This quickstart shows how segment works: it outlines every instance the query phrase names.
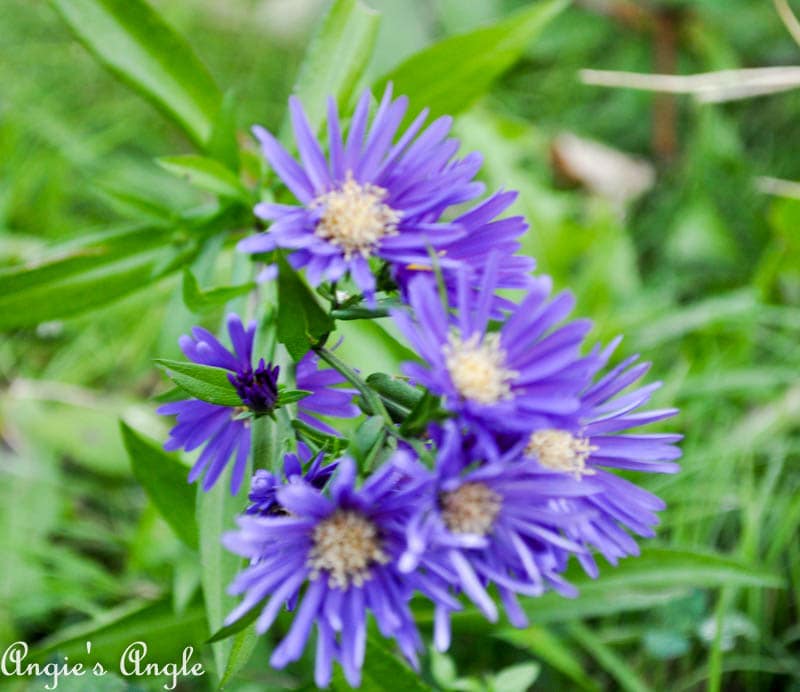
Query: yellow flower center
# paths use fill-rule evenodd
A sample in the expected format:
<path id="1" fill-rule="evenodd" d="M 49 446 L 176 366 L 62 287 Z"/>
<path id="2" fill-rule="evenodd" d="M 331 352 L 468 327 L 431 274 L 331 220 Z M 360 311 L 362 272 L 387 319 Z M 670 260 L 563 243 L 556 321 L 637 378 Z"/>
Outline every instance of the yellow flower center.
<path id="1" fill-rule="evenodd" d="M 586 460 L 597 448 L 589 443 L 588 439 L 574 436 L 567 431 L 554 429 L 544 429 L 531 434 L 525 449 L 526 456 L 533 457 L 545 468 L 572 474 L 578 479 L 585 475 L 591 475 L 596 472 L 590 468 L 586 468 Z"/>
<path id="2" fill-rule="evenodd" d="M 382 543 L 375 525 L 360 513 L 346 510 L 338 510 L 328 518 L 320 522 L 315 528 L 312 535 L 313 544 L 307 563 L 311 571 L 311 579 L 316 579 L 323 570 L 328 573 L 328 583 L 331 588 L 347 588 L 351 583 L 359 587 L 371 577 L 370 571 L 373 565 L 388 563 L 389 557 L 382 549 Z"/>
<path id="3" fill-rule="evenodd" d="M 490 533 L 502 505 L 502 497 L 482 482 L 469 482 L 462 485 L 455 491 L 443 493 L 440 498 L 442 517 L 450 532 L 483 535 Z"/>
<path id="4" fill-rule="evenodd" d="M 349 172 L 345 182 L 340 188 L 317 197 L 310 206 L 322 208 L 322 214 L 315 230 L 316 235 L 341 248 L 347 260 L 357 253 L 366 258 L 370 256 L 382 238 L 398 234 L 397 226 L 402 215 L 383 202 L 387 195 L 387 191 L 381 187 L 367 183 L 362 185 L 354 180 Z"/>
<path id="5" fill-rule="evenodd" d="M 519 373 L 505 368 L 505 353 L 499 342 L 499 335 L 495 334 L 486 335 L 481 341 L 480 334 L 474 334 L 465 341 L 455 334 L 451 334 L 447 343 L 444 347 L 445 363 L 453 384 L 463 398 L 487 405 L 512 397 L 510 383 Z"/>

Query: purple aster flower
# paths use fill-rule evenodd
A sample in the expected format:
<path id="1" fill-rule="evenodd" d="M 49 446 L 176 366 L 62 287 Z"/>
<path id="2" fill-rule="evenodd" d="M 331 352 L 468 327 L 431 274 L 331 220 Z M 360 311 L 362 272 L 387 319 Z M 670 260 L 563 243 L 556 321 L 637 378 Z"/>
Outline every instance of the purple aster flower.
<path id="1" fill-rule="evenodd" d="M 326 496 L 298 475 L 277 489 L 275 497 L 288 514 L 266 516 L 242 515 L 238 520 L 240 530 L 224 535 L 226 548 L 253 561 L 236 577 L 229 590 L 233 594 L 246 594 L 240 604 L 226 619 L 228 625 L 267 599 L 255 626 L 259 634 L 267 631 L 286 602 L 297 608 L 289 632 L 272 653 L 270 664 L 279 669 L 302 655 L 313 625 L 317 629 L 315 680 L 321 688 L 330 682 L 332 662 L 338 659 L 351 686 L 358 686 L 365 653 L 367 612 L 371 611 L 381 634 L 395 639 L 404 655 L 415 665 L 421 642 L 407 602 L 421 577 L 401 574 L 396 561 L 404 547 L 404 525 L 418 498 L 413 481 L 400 484 L 402 476 L 388 463 L 371 475 L 359 490 L 355 488 L 355 467 L 351 459 L 344 458 Z"/>
<path id="2" fill-rule="evenodd" d="M 498 278 L 500 256 L 495 253 L 489 257 L 477 298 L 470 286 L 467 272 L 458 273 L 456 313 L 452 318 L 441 301 L 436 283 L 422 274 L 410 282 L 408 292 L 411 314 L 398 310 L 392 312 L 396 323 L 425 363 L 405 363 L 402 370 L 416 382 L 443 398 L 443 406 L 473 433 L 485 454 L 497 457 L 500 437 L 508 438 L 511 445 L 537 428 L 557 426 L 560 422 L 573 419 L 580 405 L 580 393 L 587 384 L 590 373 L 589 359 L 580 357 L 579 346 L 592 323 L 583 319 L 558 326 L 573 308 L 573 297 L 565 292 L 548 301 L 551 285 L 548 276 L 534 279 L 527 296 L 495 333 L 488 330 Z"/>
<path id="3" fill-rule="evenodd" d="M 309 351 L 296 365 L 296 389 L 312 392 L 298 402 L 298 419 L 331 435 L 340 436 L 340 433 L 320 420 L 316 416 L 321 415 L 339 418 L 351 418 L 359 415 L 360 411 L 353 401 L 357 391 L 351 388 L 337 387 L 347 381 L 339 372 L 332 369 L 319 369 L 319 358 L 313 351 Z"/>
<path id="4" fill-rule="evenodd" d="M 183 449 L 189 451 L 206 445 L 189 473 L 189 483 L 194 482 L 203 474 L 202 488 L 206 492 L 213 486 L 230 460 L 235 455 L 230 491 L 235 495 L 242 483 L 250 448 L 250 421 L 240 415 L 248 410 L 261 414 L 271 412 L 277 400 L 278 392 L 277 382 L 279 367 L 265 364 L 262 358 L 255 371 L 252 366 L 252 350 L 256 327 L 254 322 L 245 329 L 238 315 L 230 314 L 227 318 L 227 328 L 234 350 L 228 350 L 212 333 L 200 327 L 193 327 L 191 336 L 183 335 L 178 342 L 187 358 L 198 364 L 222 368 L 229 371 L 229 378 L 242 401 L 242 407 L 226 407 L 195 399 L 172 402 L 158 408 L 158 414 L 177 416 L 177 422 L 165 444 L 167 450 Z"/>
<path id="5" fill-rule="evenodd" d="M 239 245 L 240 251 L 262 253 L 281 248 L 293 251 L 288 260 L 296 269 L 305 268 L 308 281 L 315 286 L 324 281 L 337 281 L 348 273 L 366 295 L 373 296 L 376 283 L 368 261 L 373 256 L 393 265 L 427 262 L 429 249 L 439 250 L 464 234 L 461 225 L 440 220 L 443 212 L 450 206 L 472 200 L 484 190 L 482 184 L 472 181 L 482 161 L 475 152 L 462 159 L 454 159 L 459 143 L 447 137 L 453 119 L 443 116 L 422 130 L 428 111 L 423 111 L 400 137 L 395 138 L 409 103 L 405 96 L 392 100 L 391 84 L 385 92 L 369 128 L 367 124 L 371 94 L 365 90 L 358 103 L 345 139 L 334 99 L 328 101 L 328 158 L 316 140 L 301 105 L 295 97 L 290 98 L 290 114 L 302 166 L 288 154 L 271 133 L 260 127 L 253 128 L 265 155 L 274 170 L 298 200 L 301 206 L 267 203 L 256 205 L 255 215 L 272 222 L 268 232 L 245 239 Z"/>
<path id="6" fill-rule="evenodd" d="M 177 416 L 177 423 L 172 429 L 165 445 L 166 450 L 183 449 L 188 452 L 205 445 L 189 474 L 188 482 L 194 482 L 203 475 L 202 489 L 206 492 L 214 485 L 232 457 L 235 457 L 230 487 L 233 494 L 237 494 L 243 479 L 251 444 L 249 412 L 256 416 L 271 414 L 277 405 L 279 368 L 260 359 L 255 369 L 252 364 L 256 323 L 251 321 L 246 330 L 237 314 L 227 316 L 227 329 L 234 350 L 229 350 L 210 332 L 200 327 L 193 327 L 192 336 L 181 336 L 179 343 L 187 359 L 199 364 L 229 370 L 228 378 L 241 399 L 241 406 L 229 407 L 194 399 L 172 402 L 160 407 L 157 413 Z M 314 373 L 317 362 L 313 357 L 304 359 L 298 366 L 299 386 L 311 394 L 298 402 L 298 416 L 324 430 L 329 428 L 310 416 L 319 413 L 348 417 L 358 413 L 350 403 L 353 393 L 348 389 L 328 389 L 342 381 L 338 373 L 326 370 Z"/>
<path id="7" fill-rule="evenodd" d="M 662 500 L 631 482 L 604 469 L 667 473 L 675 473 L 679 468 L 674 460 L 682 455 L 676 444 L 683 436 L 670 433 L 628 433 L 630 429 L 660 421 L 675 415 L 678 409 L 641 410 L 661 383 L 657 382 L 628 391 L 649 369 L 650 363 L 636 363 L 638 356 L 633 356 L 601 376 L 582 393 L 580 411 L 572 427 L 535 429 L 528 438 L 524 455 L 544 468 L 570 475 L 577 479 L 588 478 L 602 490 L 582 499 L 563 499 L 556 504 L 560 512 L 581 514 L 585 518 L 567 532 L 577 542 L 596 549 L 613 565 L 623 556 L 640 554 L 638 546 L 626 529 L 642 537 L 652 537 L 658 520 L 655 513 L 665 507 Z M 616 339 L 595 358 L 593 368 L 596 374 L 604 367 L 620 340 Z M 590 576 L 597 576 L 599 570 L 589 551 L 578 554 L 578 558 Z"/>
<path id="8" fill-rule="evenodd" d="M 320 451 L 315 457 L 308 446 L 301 442 L 298 446 L 298 454 L 289 453 L 285 455 L 283 472 L 285 480 L 290 482 L 295 478 L 302 478 L 306 483 L 319 490 L 323 489 L 338 466 L 337 461 L 327 465 L 322 464 L 324 453 Z M 270 515 L 286 513 L 276 499 L 277 490 L 282 484 L 279 478 L 267 470 L 260 469 L 255 472 L 251 482 L 251 488 L 248 498 L 251 503 L 246 510 L 246 514 Z M 308 469 L 303 474 L 303 465 L 310 463 Z"/>
<path id="9" fill-rule="evenodd" d="M 448 260 L 440 268 L 450 304 L 455 304 L 458 299 L 458 274 L 467 271 L 473 301 L 478 302 L 486 270 L 488 257 L 494 252 L 499 255 L 495 290 L 502 289 L 529 289 L 534 281 L 531 274 L 536 264 L 533 258 L 517 254 L 520 248 L 519 238 L 529 228 L 523 217 L 518 216 L 497 219 L 516 199 L 517 193 L 513 191 L 497 193 L 463 214 L 454 219 L 454 223 L 464 227 L 465 236 L 439 249 L 439 256 Z M 432 262 L 428 259 L 423 263 L 397 266 L 394 275 L 404 294 L 411 279 L 421 272 L 433 272 Z M 502 310 L 512 310 L 515 305 L 503 297 L 495 296 L 491 312 L 492 319 L 502 319 Z"/>
<path id="10" fill-rule="evenodd" d="M 403 571 L 423 570 L 437 576 L 445 583 L 466 594 L 491 622 L 497 621 L 498 610 L 487 590 L 488 584 L 495 584 L 510 622 L 521 628 L 527 621 L 516 595 L 539 596 L 550 586 L 566 596 L 576 596 L 575 589 L 561 578 L 568 554 L 586 552 L 584 546 L 566 536 L 567 529 L 583 520 L 578 512 L 566 513 L 550 508 L 551 498 L 590 498 L 600 489 L 593 481 L 581 482 L 531 463 L 520 462 L 517 449 L 493 462 L 484 463 L 465 442 L 453 422 L 446 425 L 433 472 L 415 463 L 402 469 L 416 478 L 420 491 L 415 513 L 406 525 L 407 547 L 399 563 Z M 450 643 L 449 603 L 433 598 L 435 609 L 435 645 L 444 651 Z"/>

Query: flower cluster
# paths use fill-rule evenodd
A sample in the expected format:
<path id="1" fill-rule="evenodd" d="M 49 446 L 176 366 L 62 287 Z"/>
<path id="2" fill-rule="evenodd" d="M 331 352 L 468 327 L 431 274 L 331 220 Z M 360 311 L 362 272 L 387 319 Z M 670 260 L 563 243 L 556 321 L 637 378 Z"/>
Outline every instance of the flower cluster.
<path id="1" fill-rule="evenodd" d="M 361 96 L 346 132 L 333 100 L 329 101 L 326 143 L 319 144 L 297 99 L 289 102 L 299 162 L 266 129 L 254 129 L 268 163 L 286 187 L 285 194 L 254 208 L 268 228 L 240 242 L 239 249 L 266 261 L 285 256 L 281 271 L 298 271 L 339 309 L 343 295 L 369 316 L 381 294 L 393 299 L 390 317 L 419 359 L 403 365 L 403 375 L 384 390 L 360 378 L 366 363 L 353 370 L 330 356 L 321 338 L 296 366 L 297 424 L 287 427 L 296 450 L 282 455 L 282 470 L 274 459 L 256 459 L 248 506 L 223 544 L 250 561 L 229 589 L 244 598 L 225 623 L 231 625 L 251 610 L 258 613 L 256 630 L 266 632 L 284 607 L 294 612 L 291 626 L 270 657 L 278 669 L 300 657 L 315 629 L 317 685 L 327 686 L 336 660 L 352 685 L 358 685 L 365 655 L 368 614 L 414 666 L 423 643 L 409 605 L 414 596 L 430 602 L 434 613 L 433 641 L 440 651 L 449 647 L 451 615 L 470 602 L 492 622 L 499 617 L 498 602 L 514 626 L 526 624 L 524 598 L 552 590 L 569 597 L 578 593 L 563 575 L 572 556 L 592 578 L 598 575 L 596 553 L 612 564 L 639 551 L 633 536 L 651 537 L 663 502 L 616 471 L 676 472 L 679 434 L 631 432 L 675 415 L 675 409 L 642 410 L 659 384 L 637 385 L 648 368 L 633 357 L 609 368 L 618 340 L 604 348 L 585 346 L 591 322 L 570 317 L 574 301 L 568 292 L 553 295 L 551 279 L 533 274 L 534 261 L 517 253 L 525 219 L 501 216 L 515 200 L 514 192 L 499 191 L 480 201 L 484 186 L 474 180 L 482 161 L 476 153 L 458 157 L 459 143 L 448 136 L 452 120 L 443 116 L 426 127 L 424 111 L 400 134 L 408 104 L 404 96 L 394 100 L 389 86 L 369 123 L 371 93 Z M 178 417 L 166 447 L 190 451 L 205 444 L 189 476 L 210 488 L 233 455 L 232 491 L 239 489 L 250 448 L 250 422 L 282 405 L 279 367 L 253 360 L 254 330 L 232 315 L 227 322 L 233 352 L 199 327 L 180 344 L 191 362 L 226 370 L 240 405 L 225 406 L 195 399 L 169 403 L 159 411 Z M 367 459 L 329 453 L 339 430 L 317 416 L 354 417 L 360 412 L 346 380 L 360 390 L 360 408 L 384 424 Z M 525 292 L 518 302 L 510 300 L 504 288 Z M 320 369 L 319 354 L 332 364 L 335 369 Z M 321 435 L 297 435 L 313 425 Z"/>
<path id="2" fill-rule="evenodd" d="M 188 475 L 190 483 L 203 476 L 202 490 L 208 491 L 216 482 L 234 455 L 235 459 L 231 479 L 231 492 L 236 495 L 243 480 L 251 447 L 250 427 L 253 416 L 272 414 L 279 404 L 279 366 L 265 363 L 261 358 L 254 370 L 252 365 L 256 323 L 252 321 L 246 330 L 237 314 L 227 316 L 227 330 L 234 349 L 230 351 L 211 333 L 200 327 L 193 327 L 192 336 L 184 335 L 180 340 L 181 349 L 189 360 L 197 364 L 224 369 L 240 400 L 236 406 L 221 405 L 194 398 L 170 402 L 157 409 L 160 414 L 177 416 L 177 423 L 164 447 L 168 450 L 183 449 L 187 452 L 204 447 Z M 316 416 L 327 415 L 348 418 L 359 414 L 352 401 L 355 391 L 336 387 L 346 381 L 340 374 L 332 370 L 319 370 L 317 357 L 310 351 L 296 366 L 296 385 L 307 395 L 298 402 L 298 418 L 324 432 L 336 432 Z"/>

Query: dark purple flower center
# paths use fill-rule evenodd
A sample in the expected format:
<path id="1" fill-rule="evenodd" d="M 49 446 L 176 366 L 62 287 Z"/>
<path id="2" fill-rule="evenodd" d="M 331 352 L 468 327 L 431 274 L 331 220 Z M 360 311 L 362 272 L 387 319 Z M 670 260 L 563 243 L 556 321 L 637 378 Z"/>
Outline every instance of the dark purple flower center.
<path id="1" fill-rule="evenodd" d="M 234 374 L 229 375 L 229 379 L 234 386 L 244 405 L 257 415 L 267 414 L 273 412 L 278 396 L 278 378 L 280 367 L 267 364 L 261 359 L 255 372 L 249 367 Z"/>

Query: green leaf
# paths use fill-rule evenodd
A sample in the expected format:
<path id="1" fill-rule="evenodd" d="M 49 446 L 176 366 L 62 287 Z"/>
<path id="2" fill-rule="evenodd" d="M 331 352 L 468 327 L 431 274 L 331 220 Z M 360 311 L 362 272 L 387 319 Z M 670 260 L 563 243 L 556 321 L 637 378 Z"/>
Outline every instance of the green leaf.
<path id="1" fill-rule="evenodd" d="M 421 680 L 420 676 L 405 663 L 391 652 L 384 641 L 377 636 L 370 634 L 367 639 L 367 649 L 362 674 L 362 683 L 360 689 L 366 692 L 393 691 L 413 692 L 433 689 Z M 340 669 L 335 667 L 331 686 L 335 690 L 340 690 L 350 692 L 352 689 L 345 679 Z"/>
<path id="2" fill-rule="evenodd" d="M 269 596 L 257 604 L 234 622 L 229 625 L 224 626 L 217 631 L 208 639 L 206 643 L 211 644 L 227 639 L 239 633 L 257 620 L 269 598 Z"/>
<path id="3" fill-rule="evenodd" d="M 579 658 L 573 653 L 572 649 L 550 630 L 541 626 L 534 625 L 521 629 L 508 629 L 499 631 L 495 636 L 515 646 L 526 649 L 534 656 L 561 672 L 582 688 L 586 690 L 599 690 L 600 686 L 585 672 Z"/>
<path id="4" fill-rule="evenodd" d="M 276 477 L 281 477 L 283 458 L 282 452 L 284 439 L 282 427 L 278 422 L 278 418 L 266 415 L 254 418 L 251 424 L 252 448 L 252 456 L 254 468 L 270 470 Z"/>
<path id="5" fill-rule="evenodd" d="M 335 324 L 318 303 L 314 294 L 284 259 L 279 258 L 277 339 L 285 346 L 294 360 L 298 362 L 310 349 L 312 344 L 334 329 Z"/>
<path id="6" fill-rule="evenodd" d="M 0 330 L 36 325 L 40 322 L 72 316 L 90 308 L 105 304 L 142 287 L 164 274 L 156 271 L 165 246 L 169 246 L 174 230 L 152 225 L 127 226 L 87 236 L 79 244 L 68 244 L 54 247 L 47 258 L 20 266 L 0 271 Z"/>
<path id="7" fill-rule="evenodd" d="M 188 469 L 177 459 L 176 455 L 166 453 L 157 445 L 143 437 L 122 421 L 119 422 L 124 444 L 129 456 L 134 476 L 144 489 L 155 506 L 180 539 L 188 546 L 194 549 L 198 548 L 198 532 L 195 516 L 195 491 L 187 482 Z"/>
<path id="8" fill-rule="evenodd" d="M 170 662 L 180 661 L 183 650 L 188 646 L 196 647 L 193 662 L 200 662 L 197 653 L 205 632 L 204 613 L 200 604 L 194 603 L 182 615 L 175 615 L 170 598 L 165 598 L 155 603 L 139 601 L 129 603 L 101 613 L 91 620 L 68 627 L 42 642 L 31 652 L 30 659 L 39 662 L 51 659 L 56 653 L 60 657 L 69 657 L 70 663 L 84 662 L 91 666 L 100 661 L 108 670 L 119 670 L 119 661 L 124 650 L 132 643 L 146 638 L 148 649 L 147 661 L 163 664 Z M 92 642 L 91 652 L 87 654 L 86 641 Z"/>
<path id="9" fill-rule="evenodd" d="M 411 386 L 406 380 L 383 373 L 373 373 L 367 377 L 366 381 L 369 386 L 377 392 L 385 399 L 396 403 L 405 408 L 412 409 L 420 402 L 423 397 L 424 393 L 421 389 Z"/>
<path id="10" fill-rule="evenodd" d="M 291 422 L 291 428 L 298 433 L 305 441 L 314 443 L 312 444 L 320 449 L 325 448 L 335 458 L 340 455 L 345 448 L 347 443 L 344 439 L 327 434 L 304 422 L 294 418 Z"/>
<path id="11" fill-rule="evenodd" d="M 180 155 L 159 158 L 157 161 L 161 167 L 179 177 L 185 178 L 194 186 L 218 196 L 241 200 L 246 203 L 249 201 L 249 193 L 241 182 L 231 170 L 221 163 L 211 158 L 197 155 Z"/>
<path id="12" fill-rule="evenodd" d="M 595 581 L 585 575 L 574 564 L 565 577 L 581 590 L 578 599 L 568 600 L 555 594 L 548 594 L 525 603 L 524 609 L 536 623 L 565 621 L 598 615 L 611 614 L 626 610 L 651 608 L 661 598 L 661 604 L 665 602 L 665 595 L 672 591 L 672 599 L 686 588 L 705 588 L 725 586 L 780 587 L 783 583 L 779 576 L 769 571 L 718 554 L 676 549 L 647 546 L 639 557 L 626 559 L 618 566 L 604 569 L 600 579 Z"/>
<path id="13" fill-rule="evenodd" d="M 431 674 L 436 682 L 445 689 L 450 689 L 451 683 L 455 681 L 457 676 L 457 672 L 455 664 L 452 659 L 447 655 L 438 651 L 433 646 L 430 650 L 430 662 Z"/>
<path id="14" fill-rule="evenodd" d="M 112 302 L 151 284 L 192 260 L 210 237 L 242 223 L 243 206 L 239 205 L 235 208 L 214 206 L 193 209 L 172 220 L 171 224 L 127 225 L 88 235 L 76 241 L 54 246 L 44 259 L 0 271 L 0 330 L 33 326 L 44 321 L 67 318 Z"/>
<path id="15" fill-rule="evenodd" d="M 257 644 L 259 637 L 255 629 L 255 625 L 252 625 L 237 634 L 232 641 L 223 673 L 220 677 L 219 689 L 224 689 L 232 679 L 248 662 Z"/>
<path id="16" fill-rule="evenodd" d="M 312 392 L 307 390 L 289 390 L 285 389 L 280 391 L 276 405 L 283 406 L 291 404 L 301 400 L 312 394 Z"/>
<path id="17" fill-rule="evenodd" d="M 379 306 L 373 309 L 363 306 L 356 306 L 347 308 L 335 309 L 331 311 L 331 315 L 334 319 L 346 321 L 369 319 L 376 319 L 388 316 L 391 308 L 389 306 L 383 307 L 381 304 L 389 301 L 378 301 Z"/>
<path id="18" fill-rule="evenodd" d="M 438 420 L 444 417 L 444 413 L 440 407 L 440 398 L 432 394 L 426 390 L 423 395 L 414 407 L 400 428 L 400 434 L 408 436 L 417 436 L 423 433 L 427 428 L 429 423 L 434 420 Z"/>
<path id="19" fill-rule="evenodd" d="M 574 562 L 564 575 L 580 592 L 577 599 L 566 599 L 552 592 L 537 598 L 523 601 L 523 608 L 534 623 L 566 622 L 592 617 L 653 608 L 685 595 L 687 588 L 709 588 L 725 586 L 780 588 L 784 585 L 783 580 L 773 572 L 714 553 L 646 546 L 639 557 L 626 559 L 616 567 L 607 567 L 602 570 L 601 578 L 593 581 Z M 452 614 L 454 624 L 462 622 L 469 628 L 485 629 L 483 618 L 474 610 L 469 608 Z M 417 620 L 422 621 L 432 619 L 430 611 L 419 609 Z"/>
<path id="20" fill-rule="evenodd" d="M 653 689 L 647 683 L 625 659 L 619 656 L 596 634 L 588 627 L 575 621 L 568 626 L 568 632 L 616 681 L 621 689 L 627 692 L 649 692 Z"/>
<path id="21" fill-rule="evenodd" d="M 346 107 L 350 102 L 372 54 L 377 36 L 380 15 L 357 0 L 334 0 L 310 43 L 300 70 L 294 91 L 301 101 L 313 131 L 318 130 L 325 117 L 327 97 L 332 96 L 336 98 L 341 108 Z M 285 133 L 288 128 L 288 122 L 283 127 Z"/>
<path id="22" fill-rule="evenodd" d="M 746 563 L 718 553 L 695 551 L 686 549 L 651 546 L 645 546 L 640 557 L 627 559 L 618 567 L 608 569 L 601 580 L 596 581 L 584 578 L 590 583 L 612 582 L 616 588 L 651 586 L 657 588 L 667 586 L 700 587 L 733 586 L 749 587 L 781 588 L 785 586 L 784 580 L 777 574 L 756 565 Z"/>
<path id="23" fill-rule="evenodd" d="M 535 682 L 539 675 L 540 671 L 540 666 L 535 663 L 522 663 L 511 666 L 492 676 L 491 679 L 490 689 L 494 692 L 525 692 Z"/>
<path id="24" fill-rule="evenodd" d="M 200 558 L 202 566 L 202 584 L 209 630 L 215 633 L 222 628 L 225 617 L 236 606 L 238 599 L 228 594 L 227 589 L 231 581 L 244 565 L 243 559 L 224 548 L 220 539 L 224 533 L 235 528 L 235 517 L 245 509 L 249 484 L 243 483 L 237 496 L 232 496 L 229 489 L 233 464 L 229 464 L 216 483 L 207 493 L 198 488 L 196 510 L 200 536 Z M 234 651 L 235 638 L 216 641 L 212 646 L 213 655 L 220 678 L 228 675 L 230 659 L 235 656 L 234 664 L 238 665 L 244 651 Z M 248 459 L 248 466 L 243 477 L 250 478 L 252 474 L 252 461 Z M 238 642 L 237 649 L 241 648 L 242 642 Z"/>
<path id="25" fill-rule="evenodd" d="M 384 427 L 384 419 L 380 416 L 371 416 L 362 422 L 351 437 L 350 446 L 350 451 L 356 462 L 359 469 L 363 471 L 369 471 L 376 455 L 380 450 L 386 438 Z"/>
<path id="26" fill-rule="evenodd" d="M 50 0 L 52 4 L 76 36 L 96 58 L 118 77 L 150 101 L 182 128 L 194 143 L 201 146 L 207 142 L 211 134 L 215 117 L 220 108 L 221 94 L 209 73 L 196 57 L 187 43 L 143 0 Z"/>
<path id="27" fill-rule="evenodd" d="M 246 295 L 255 288 L 256 284 L 252 282 L 236 286 L 221 286 L 203 290 L 199 286 L 198 282 L 192 271 L 188 269 L 184 269 L 182 289 L 183 300 L 186 306 L 193 312 L 197 314 L 205 313 L 218 307 L 239 296 Z"/>
<path id="28" fill-rule="evenodd" d="M 236 126 L 237 122 L 236 113 L 237 105 L 233 91 L 227 91 L 223 98 L 221 106 L 213 125 L 211 136 L 207 148 L 208 154 L 225 165 L 232 171 L 237 172 L 240 166 L 240 160 Z"/>
<path id="29" fill-rule="evenodd" d="M 156 359 L 154 363 L 166 371 L 173 382 L 192 396 L 216 405 L 233 407 L 242 405 L 241 399 L 228 378 L 228 371 L 222 368 L 200 365 L 188 362 L 163 359 Z"/>
<path id="30" fill-rule="evenodd" d="M 464 34 L 447 38 L 415 54 L 375 83 L 375 91 L 382 92 L 388 82 L 394 83 L 395 94 L 407 94 L 411 98 L 409 112 L 411 117 L 426 107 L 430 108 L 432 118 L 447 114 L 456 114 L 469 106 L 488 90 L 493 81 L 517 61 L 530 43 L 550 21 L 568 6 L 570 0 L 546 0 L 534 4 L 493 25 Z"/>

